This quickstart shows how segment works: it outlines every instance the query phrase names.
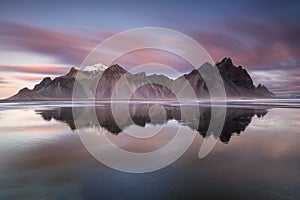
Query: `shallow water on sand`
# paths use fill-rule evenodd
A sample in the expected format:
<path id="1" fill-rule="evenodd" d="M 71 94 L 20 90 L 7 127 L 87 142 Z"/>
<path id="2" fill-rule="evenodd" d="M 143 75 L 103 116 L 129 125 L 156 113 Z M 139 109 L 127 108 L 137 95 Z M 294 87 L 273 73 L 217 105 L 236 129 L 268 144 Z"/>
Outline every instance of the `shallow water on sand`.
<path id="1" fill-rule="evenodd" d="M 300 112 L 298 101 L 290 102 L 278 102 L 232 102 L 227 108 L 227 113 L 222 133 L 214 138 L 218 140 L 216 145 L 210 153 L 203 159 L 199 159 L 198 154 L 210 122 L 211 110 L 207 105 L 190 105 L 186 108 L 190 116 L 182 116 L 181 107 L 175 103 L 134 103 L 130 105 L 130 113 L 133 120 L 129 120 L 121 116 L 121 124 L 116 124 L 109 102 L 97 102 L 95 107 L 88 105 L 84 102 L 73 104 L 69 102 L 48 102 L 4 103 L 0 104 L 0 199 L 300 199 Z M 180 127 L 188 134 L 196 134 L 193 144 L 181 157 L 172 164 L 162 169 L 150 173 L 134 174 L 121 172 L 110 168 L 95 159 L 84 146 L 79 137 L 80 131 L 85 130 L 84 138 L 97 139 L 101 133 L 106 136 L 115 144 L 125 150 L 138 153 L 150 152 L 163 147 L 176 135 L 176 130 Z M 80 108 L 80 114 L 86 119 L 93 109 L 96 114 L 96 121 L 82 121 L 75 123 L 73 113 L 75 107 Z M 200 112 L 196 125 L 193 113 L 197 108 Z M 120 106 L 117 112 L 122 116 L 124 106 Z M 149 137 L 152 132 L 158 130 L 158 134 Z M 127 131 L 131 131 L 134 135 L 128 135 Z M 151 116 L 151 108 L 153 116 L 158 115 L 155 119 Z M 152 107 L 159 104 L 159 107 Z"/>

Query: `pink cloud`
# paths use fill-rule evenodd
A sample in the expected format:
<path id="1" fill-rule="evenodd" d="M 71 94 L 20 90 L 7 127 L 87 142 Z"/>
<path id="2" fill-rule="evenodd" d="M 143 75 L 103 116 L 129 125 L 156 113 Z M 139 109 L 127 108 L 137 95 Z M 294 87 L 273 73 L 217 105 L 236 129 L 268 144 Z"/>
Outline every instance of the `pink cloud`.
<path id="1" fill-rule="evenodd" d="M 190 63 L 176 55 L 173 54 L 165 51 L 152 49 L 142 49 L 144 50 L 139 50 L 131 52 L 118 58 L 114 63 L 117 63 L 126 66 L 132 66 L 132 67 L 149 63 L 157 63 L 165 65 L 171 67 L 176 70 L 183 72 L 185 72 L 189 69 L 193 69 Z"/>
<path id="2" fill-rule="evenodd" d="M 43 74 L 60 75 L 65 74 L 69 71 L 71 67 L 66 67 L 48 66 L 0 66 L 0 70 L 2 71 L 11 72 L 19 72 L 26 73 Z"/>
<path id="3" fill-rule="evenodd" d="M 1 77 L 0 78 L 0 85 L 3 84 L 5 84 L 9 82 L 5 79 Z"/>
<path id="4" fill-rule="evenodd" d="M 253 71 L 250 73 L 252 77 L 255 81 L 257 83 L 262 83 L 268 87 L 271 91 L 279 95 L 284 94 L 282 95 L 291 94 L 297 94 L 299 95 L 300 84 L 299 79 L 300 81 L 300 69 L 298 68 L 292 68 L 294 69 L 290 69 L 264 70 L 257 70 Z"/>
<path id="5" fill-rule="evenodd" d="M 23 75 L 17 75 L 12 77 L 16 78 L 15 79 L 27 81 L 36 82 L 41 80 L 45 77 L 41 76 L 37 76 Z"/>

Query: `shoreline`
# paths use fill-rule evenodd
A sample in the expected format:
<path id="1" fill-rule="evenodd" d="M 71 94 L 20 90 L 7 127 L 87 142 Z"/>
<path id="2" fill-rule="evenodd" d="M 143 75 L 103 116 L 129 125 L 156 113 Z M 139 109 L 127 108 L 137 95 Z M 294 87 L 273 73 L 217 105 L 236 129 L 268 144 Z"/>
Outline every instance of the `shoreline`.
<path id="1" fill-rule="evenodd" d="M 0 106 L 4 108 L 7 106 L 10 107 L 18 107 L 23 105 L 32 106 L 40 105 L 52 107 L 61 106 L 59 107 L 88 106 L 96 106 L 100 104 L 157 104 L 177 106 L 186 105 L 186 106 L 193 105 L 197 105 L 205 107 L 246 107 L 255 108 L 253 107 L 262 108 L 260 107 L 269 108 L 292 108 L 296 109 L 300 108 L 300 99 L 284 99 L 274 98 L 272 99 L 232 99 L 213 101 L 210 100 L 186 101 L 179 102 L 173 99 L 149 100 L 151 99 L 135 100 L 110 100 L 106 99 L 96 100 L 72 100 L 68 99 L 60 100 L 55 99 L 43 100 L 0 100 Z"/>

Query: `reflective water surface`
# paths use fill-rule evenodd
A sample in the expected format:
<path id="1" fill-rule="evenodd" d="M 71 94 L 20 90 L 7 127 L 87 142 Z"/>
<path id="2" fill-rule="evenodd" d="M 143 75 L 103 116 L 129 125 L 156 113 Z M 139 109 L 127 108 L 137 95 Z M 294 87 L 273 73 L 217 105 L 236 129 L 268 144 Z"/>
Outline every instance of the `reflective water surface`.
<path id="1" fill-rule="evenodd" d="M 84 104 L 75 105 L 65 102 L 54 102 L 50 103 L 8 103 L 0 105 L 0 199 L 180 199 L 300 199 L 300 110 L 294 105 L 287 107 L 265 104 L 257 104 L 229 105 L 227 110 L 225 123 L 221 135 L 214 135 L 218 142 L 211 152 L 203 160 L 198 157 L 199 149 L 207 133 L 211 117 L 211 108 L 207 105 L 191 105 L 183 107 L 175 104 L 159 103 L 142 103 L 130 104 L 129 109 L 131 119 L 122 114 L 125 106 L 120 104 L 117 111 L 121 120 L 117 124 L 112 112 L 110 103 L 98 103 L 94 106 L 88 106 Z M 171 165 L 155 172 L 139 174 L 133 174 L 117 171 L 102 164 L 89 154 L 81 142 L 78 135 L 81 129 L 86 131 L 84 137 L 95 139 L 104 134 L 115 144 L 121 148 L 133 152 L 141 153 L 150 152 L 163 147 L 175 136 L 178 127 L 183 128 L 186 134 L 197 133 L 192 145 L 182 157 Z M 91 112 L 96 110 L 96 121 L 85 120 L 75 123 L 73 114 L 75 110 L 80 111 L 81 119 L 88 119 Z M 181 109 L 187 109 L 188 115 L 182 116 Z"/>

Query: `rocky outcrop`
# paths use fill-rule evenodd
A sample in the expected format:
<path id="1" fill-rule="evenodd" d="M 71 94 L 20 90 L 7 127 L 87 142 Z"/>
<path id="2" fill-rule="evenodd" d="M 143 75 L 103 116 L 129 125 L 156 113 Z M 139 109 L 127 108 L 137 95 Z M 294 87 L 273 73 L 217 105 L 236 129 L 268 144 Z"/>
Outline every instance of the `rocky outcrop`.
<path id="1" fill-rule="evenodd" d="M 38 94 L 34 92 L 34 91 L 27 88 L 24 88 L 22 89 L 15 95 L 9 98 L 9 100 L 26 100 L 24 101 L 30 100 L 34 100 L 38 99 L 42 100 L 46 98 L 45 97 Z"/>
<path id="2" fill-rule="evenodd" d="M 75 77 L 78 71 L 74 68 L 71 68 L 70 72 L 64 76 L 58 77 L 52 80 L 50 78 L 46 78 L 42 80 L 42 82 L 35 86 L 33 90 L 36 94 L 43 96 L 46 98 L 66 99 L 68 99 L 72 98 L 72 93 L 75 80 Z"/>
<path id="3" fill-rule="evenodd" d="M 217 67 L 222 77 L 224 84 L 227 96 L 229 97 L 244 98 L 254 97 L 258 98 L 262 98 L 267 97 L 265 98 L 275 97 L 275 95 L 269 91 L 266 87 L 259 84 L 258 87 L 255 87 L 251 78 L 247 71 L 240 66 L 236 67 L 230 58 L 224 58 L 221 62 L 217 63 L 216 64 Z"/>
<path id="4" fill-rule="evenodd" d="M 226 94 L 228 99 L 233 98 L 271 98 L 276 96 L 264 86 L 260 84 L 256 87 L 247 71 L 240 66 L 236 67 L 230 58 L 225 58 L 214 66 L 208 63 L 206 63 L 197 70 L 192 70 L 191 72 L 173 80 L 163 75 L 153 75 L 147 76 L 144 72 L 135 74 L 130 73 L 117 64 L 107 68 L 100 68 L 103 70 L 88 71 L 84 71 L 73 68 L 65 75 L 52 80 L 49 77 L 45 78 L 31 90 L 27 89 L 22 89 L 18 94 L 8 99 L 13 100 L 44 99 L 71 99 L 73 91 L 75 80 L 79 80 L 77 86 L 79 89 L 82 98 L 111 99 L 113 94 L 118 99 L 175 99 L 177 93 L 183 92 L 192 88 L 198 99 L 206 99 L 210 97 L 208 88 L 202 76 L 199 72 L 216 67 L 219 71 L 225 87 Z"/>
<path id="5" fill-rule="evenodd" d="M 175 98 L 174 94 L 171 92 L 173 80 L 165 76 L 161 75 L 156 75 L 146 76 L 145 72 L 135 74 L 131 74 L 118 65 L 113 65 L 102 73 L 97 86 L 96 95 L 96 99 L 109 99 L 113 97 L 120 99 L 156 99 L 166 99 Z"/>

